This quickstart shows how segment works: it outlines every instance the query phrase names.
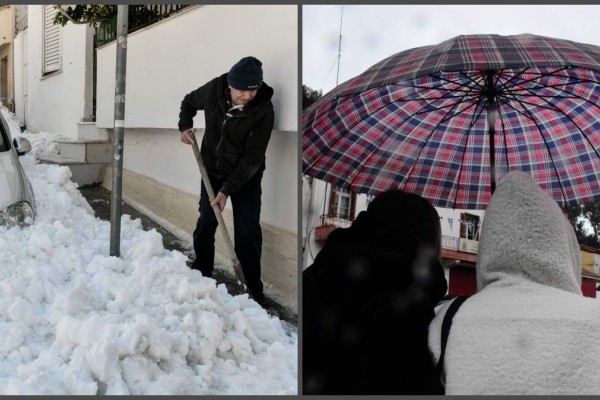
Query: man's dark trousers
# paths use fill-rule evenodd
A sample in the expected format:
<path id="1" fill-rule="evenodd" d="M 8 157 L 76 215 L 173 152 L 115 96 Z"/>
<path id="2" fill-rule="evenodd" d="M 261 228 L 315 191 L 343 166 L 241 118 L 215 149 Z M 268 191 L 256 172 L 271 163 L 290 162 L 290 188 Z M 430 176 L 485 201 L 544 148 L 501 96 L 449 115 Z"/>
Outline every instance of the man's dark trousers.
<path id="1" fill-rule="evenodd" d="M 263 284 L 260 278 L 261 268 L 260 262 L 262 245 L 262 234 L 260 224 L 261 196 L 262 192 L 261 185 L 261 178 L 254 177 L 242 187 L 240 191 L 230 196 L 234 217 L 234 234 L 235 252 L 241 264 L 250 294 L 258 295 L 263 293 Z M 200 214 L 193 237 L 196 261 L 192 267 L 199 269 L 203 276 L 211 277 L 214 268 L 215 242 L 215 234 L 218 226 L 218 222 L 211 206 L 205 186 L 203 181 L 201 185 L 200 208 Z M 224 181 L 210 177 L 211 185 L 214 191 L 218 191 Z"/>

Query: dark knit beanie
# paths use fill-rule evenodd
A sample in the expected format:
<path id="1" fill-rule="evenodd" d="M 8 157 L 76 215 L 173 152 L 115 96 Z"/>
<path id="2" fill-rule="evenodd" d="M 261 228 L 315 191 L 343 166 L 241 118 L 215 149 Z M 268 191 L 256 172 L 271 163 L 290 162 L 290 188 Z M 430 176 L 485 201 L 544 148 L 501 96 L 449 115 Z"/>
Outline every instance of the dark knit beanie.
<path id="1" fill-rule="evenodd" d="M 231 87 L 240 90 L 256 90 L 261 87 L 263 78 L 262 65 L 261 61 L 253 57 L 249 56 L 243 58 L 231 68 L 228 74 L 228 82 Z"/>

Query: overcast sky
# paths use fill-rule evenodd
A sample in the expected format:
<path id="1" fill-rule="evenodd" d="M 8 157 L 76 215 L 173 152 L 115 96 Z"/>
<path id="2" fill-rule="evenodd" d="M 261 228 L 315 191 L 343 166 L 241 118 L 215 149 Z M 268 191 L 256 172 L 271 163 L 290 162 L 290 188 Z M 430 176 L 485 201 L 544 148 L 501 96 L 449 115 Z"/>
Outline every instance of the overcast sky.
<path id="1" fill-rule="evenodd" d="M 600 45 L 600 5 L 348 5 L 303 5 L 302 9 L 303 83 L 314 89 L 322 89 L 324 94 L 336 86 L 338 53 L 340 33 L 340 22 L 343 6 L 341 53 L 339 75 L 339 84 L 365 71 L 373 64 L 393 54 L 411 48 L 435 44 L 461 34 L 490 33 L 505 35 L 528 33 Z"/>

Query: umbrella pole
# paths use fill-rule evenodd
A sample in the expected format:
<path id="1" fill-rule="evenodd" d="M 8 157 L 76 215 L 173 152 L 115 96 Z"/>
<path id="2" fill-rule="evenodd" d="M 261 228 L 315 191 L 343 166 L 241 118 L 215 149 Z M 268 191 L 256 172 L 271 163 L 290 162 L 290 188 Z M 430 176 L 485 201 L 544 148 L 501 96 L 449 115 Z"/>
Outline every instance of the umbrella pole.
<path id="1" fill-rule="evenodd" d="M 495 191 L 496 184 L 495 179 L 495 155 L 494 140 L 495 130 L 496 110 L 494 105 L 488 104 L 487 112 L 488 126 L 489 137 L 490 155 L 490 163 L 491 185 L 491 194 L 493 195 Z"/>
<path id="2" fill-rule="evenodd" d="M 485 71 L 487 84 L 487 118 L 489 138 L 490 156 L 491 191 L 492 196 L 494 194 L 496 185 L 495 178 L 496 178 L 495 167 L 495 155 L 494 140 L 496 116 L 496 107 L 495 100 L 496 90 L 493 81 L 493 77 L 494 71 L 492 70 Z"/>

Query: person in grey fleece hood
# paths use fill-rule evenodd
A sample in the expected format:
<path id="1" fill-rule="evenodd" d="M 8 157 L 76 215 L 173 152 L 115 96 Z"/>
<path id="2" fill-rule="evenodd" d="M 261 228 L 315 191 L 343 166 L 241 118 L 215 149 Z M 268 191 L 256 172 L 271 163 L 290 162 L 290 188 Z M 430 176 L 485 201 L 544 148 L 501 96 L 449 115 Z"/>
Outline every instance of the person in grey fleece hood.
<path id="1" fill-rule="evenodd" d="M 600 342 L 596 339 L 600 328 L 600 302 L 581 296 L 581 261 L 579 249 L 573 229 L 557 204 L 524 172 L 511 172 L 501 181 L 486 210 L 479 246 L 477 268 L 477 280 L 478 292 L 465 302 L 454 317 L 447 343 L 444 366 L 447 394 L 600 394 Z M 448 304 L 438 312 L 430 326 L 429 344 L 435 360 L 440 358 L 441 326 Z"/>

